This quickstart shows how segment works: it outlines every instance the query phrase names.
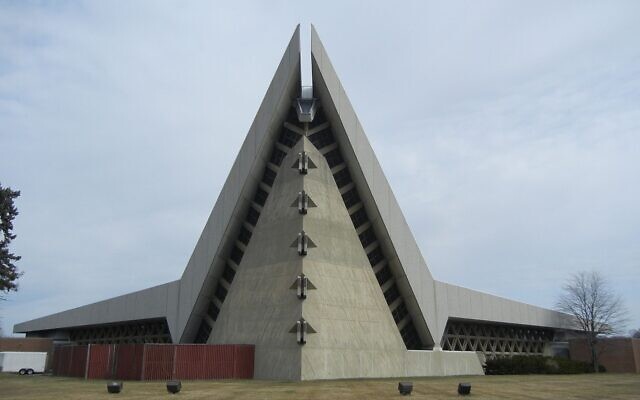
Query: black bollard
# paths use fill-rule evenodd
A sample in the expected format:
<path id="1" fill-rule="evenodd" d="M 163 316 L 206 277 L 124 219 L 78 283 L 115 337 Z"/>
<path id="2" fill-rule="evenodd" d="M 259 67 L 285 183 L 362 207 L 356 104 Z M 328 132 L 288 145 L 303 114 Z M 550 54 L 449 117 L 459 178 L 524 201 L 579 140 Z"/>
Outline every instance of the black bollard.
<path id="1" fill-rule="evenodd" d="M 108 393 L 113 394 L 115 394 L 120 393 L 123 387 L 123 383 L 121 382 L 111 382 L 107 383 L 107 389 Z"/>
<path id="2" fill-rule="evenodd" d="M 175 394 L 181 391 L 181 381 L 177 380 L 169 380 L 171 381 L 167 381 L 166 386 L 169 393 Z"/>
<path id="3" fill-rule="evenodd" d="M 399 382 L 398 385 L 398 390 L 401 395 L 407 395 L 411 394 L 413 387 L 413 383 L 411 382 Z"/>
<path id="4" fill-rule="evenodd" d="M 459 383 L 458 388 L 458 394 L 461 395 L 469 395 L 471 390 L 471 384 L 469 383 Z"/>

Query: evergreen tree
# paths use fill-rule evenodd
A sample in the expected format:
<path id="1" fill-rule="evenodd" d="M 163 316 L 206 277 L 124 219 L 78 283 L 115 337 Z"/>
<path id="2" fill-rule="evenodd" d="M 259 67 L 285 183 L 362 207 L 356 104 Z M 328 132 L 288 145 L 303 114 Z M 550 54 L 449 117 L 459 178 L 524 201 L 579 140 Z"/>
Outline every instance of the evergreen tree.
<path id="1" fill-rule="evenodd" d="M 0 183 L 0 294 L 18 290 L 17 281 L 22 274 L 17 268 L 15 264 L 21 257 L 14 254 L 9 250 L 10 243 L 16 236 L 13 232 L 13 220 L 19 214 L 14 204 L 14 199 L 20 195 L 20 191 L 15 191 L 8 187 L 4 188 Z"/>

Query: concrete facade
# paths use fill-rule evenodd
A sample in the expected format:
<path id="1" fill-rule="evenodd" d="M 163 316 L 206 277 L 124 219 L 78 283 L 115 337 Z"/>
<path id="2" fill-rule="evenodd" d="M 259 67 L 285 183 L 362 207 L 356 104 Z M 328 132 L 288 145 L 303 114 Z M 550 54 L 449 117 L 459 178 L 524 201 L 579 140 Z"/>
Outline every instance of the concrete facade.
<path id="1" fill-rule="evenodd" d="M 299 27 L 292 37 L 242 147 L 180 280 L 16 325 L 13 332 L 25 332 L 33 336 L 46 336 L 111 324 L 124 324 L 165 318 L 173 343 L 199 342 L 256 345 L 255 377 L 293 380 L 396 376 L 471 374 L 483 373 L 476 351 L 440 351 L 450 320 L 481 321 L 501 326 L 536 327 L 557 331 L 571 329 L 571 320 L 564 314 L 436 281 L 431 274 L 340 81 L 314 28 L 311 43 L 313 91 L 318 111 L 316 119 L 303 120 L 293 112 L 301 93 Z M 294 285 L 302 273 L 310 284 L 306 299 L 298 299 Z M 297 341 L 296 323 L 304 319 L 308 328 L 304 345 Z M 301 215 L 295 199 L 304 190 L 311 204 Z M 296 240 L 303 233 L 309 240 L 306 254 L 300 255 Z M 297 166 L 303 152 L 309 160 L 309 170 L 302 174 Z"/>

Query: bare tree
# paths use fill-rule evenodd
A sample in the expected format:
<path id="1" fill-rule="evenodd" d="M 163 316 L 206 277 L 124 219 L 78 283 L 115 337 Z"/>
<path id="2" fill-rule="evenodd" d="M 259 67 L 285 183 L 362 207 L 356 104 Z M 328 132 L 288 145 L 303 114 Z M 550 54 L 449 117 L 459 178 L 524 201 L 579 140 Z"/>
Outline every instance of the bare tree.
<path id="1" fill-rule="evenodd" d="M 631 332 L 631 336 L 632 338 L 636 338 L 640 339 L 640 329 L 638 329 L 636 330 Z"/>
<path id="2" fill-rule="evenodd" d="M 596 373 L 599 369 L 599 365 L 597 345 L 601 335 L 610 335 L 621 331 L 626 321 L 626 310 L 622 300 L 612 289 L 604 277 L 596 271 L 587 272 L 583 271 L 572 275 L 563 287 L 563 292 L 555 306 L 558 310 L 574 316 L 578 327 L 585 335 L 591 355 L 592 364 Z"/>

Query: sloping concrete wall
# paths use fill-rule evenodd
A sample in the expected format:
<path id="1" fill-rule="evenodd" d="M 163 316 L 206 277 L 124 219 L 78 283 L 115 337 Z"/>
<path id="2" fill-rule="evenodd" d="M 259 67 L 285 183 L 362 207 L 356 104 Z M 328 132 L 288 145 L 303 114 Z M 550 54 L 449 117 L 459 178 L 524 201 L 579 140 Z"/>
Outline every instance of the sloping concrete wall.
<path id="1" fill-rule="evenodd" d="M 317 247 L 309 249 L 308 255 L 303 258 L 303 271 L 317 289 L 309 291 L 307 299 L 302 303 L 304 317 L 318 333 L 308 335 L 307 342 L 302 349 L 302 379 L 320 379 L 351 378 L 400 375 L 404 367 L 404 356 L 406 349 L 352 222 L 326 160 L 307 138 L 303 138 L 304 149 L 317 167 L 309 170 L 308 175 L 301 175 L 299 179 L 304 182 L 304 188 L 317 206 L 309 209 L 308 214 L 301 217 L 304 230 L 315 243 Z"/>
<path id="2" fill-rule="evenodd" d="M 30 332 L 92 325 L 158 318 L 164 318 L 172 312 L 177 304 L 179 281 L 174 281 L 165 284 L 76 308 L 18 324 L 14 325 L 14 333 Z"/>
<path id="3" fill-rule="evenodd" d="M 428 345 L 434 343 L 433 332 L 426 322 L 436 320 L 434 281 L 390 186 L 341 83 L 315 30 L 312 25 L 312 40 L 311 44 L 314 93 L 321 100 L 325 113 L 330 121 L 340 147 L 361 196 L 372 224 L 377 232 L 384 233 L 377 237 L 384 249 L 403 297 L 424 343 Z"/>
<path id="4" fill-rule="evenodd" d="M 245 216 L 239 213 L 244 212 L 253 195 L 253 191 L 259 182 L 274 139 L 281 129 L 283 120 L 291 106 L 291 99 L 295 98 L 300 89 L 300 38 L 298 25 L 289 43 L 232 168 L 193 252 L 180 281 L 179 299 L 177 313 L 168 318 L 172 333 L 175 332 L 174 341 L 187 342 L 192 339 L 208 299 L 206 294 L 210 292 L 220 271 L 213 267 L 222 267 L 222 263 L 216 261 L 235 238 L 229 238 Z"/>
<path id="5" fill-rule="evenodd" d="M 302 315 L 302 303 L 296 296 L 296 291 L 290 288 L 302 270 L 302 259 L 292 245 L 302 228 L 302 217 L 292 203 L 303 186 L 297 170 L 291 167 L 297 159 L 297 154 L 302 148 L 302 140 L 284 158 L 234 279 L 215 323 L 209 340 L 209 344 L 255 344 L 254 376 L 259 379 L 277 379 L 300 380 L 300 355 L 301 347 L 296 341 L 296 334 L 289 331 Z"/>

